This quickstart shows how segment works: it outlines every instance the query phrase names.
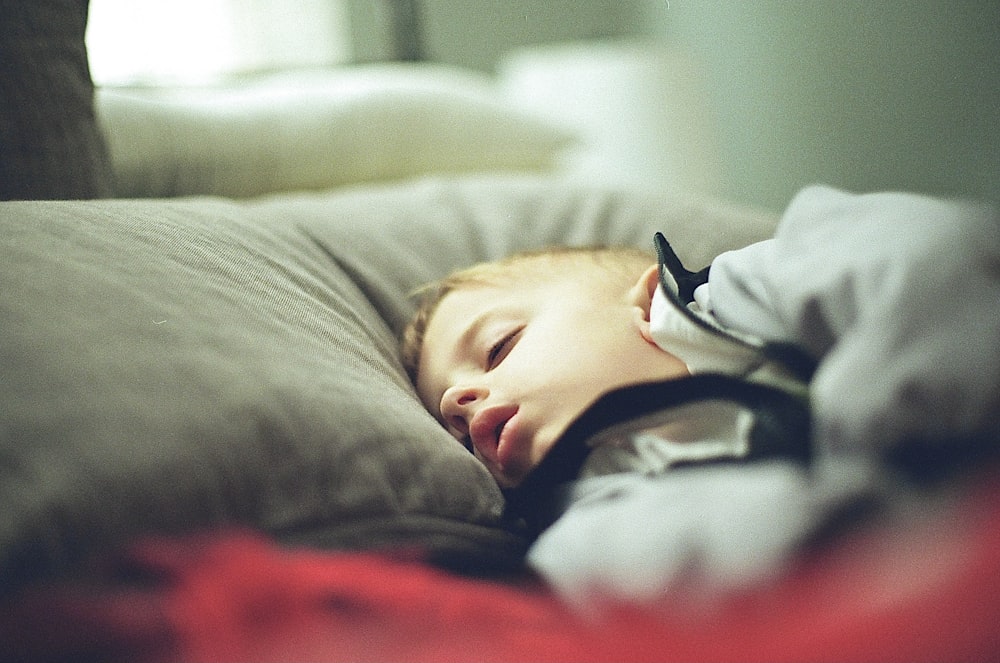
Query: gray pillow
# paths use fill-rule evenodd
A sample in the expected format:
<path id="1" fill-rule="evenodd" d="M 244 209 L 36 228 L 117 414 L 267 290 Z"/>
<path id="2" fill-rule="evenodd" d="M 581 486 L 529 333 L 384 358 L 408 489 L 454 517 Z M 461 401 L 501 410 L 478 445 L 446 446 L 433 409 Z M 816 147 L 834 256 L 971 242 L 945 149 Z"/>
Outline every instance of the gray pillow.
<path id="1" fill-rule="evenodd" d="M 89 555 L 143 534 L 232 525 L 254 527 L 283 541 L 336 548 L 413 547 L 450 563 L 499 563 L 515 554 L 521 542 L 501 527 L 502 497 L 487 473 L 425 413 L 399 365 L 395 336 L 413 307 L 406 293 L 455 267 L 524 247 L 560 243 L 626 242 L 647 245 L 655 228 L 672 234 L 683 257 L 698 265 L 719 250 L 765 236 L 773 227 L 773 218 L 705 204 L 575 186 L 543 178 L 436 179 L 236 203 L 220 199 L 0 203 L 0 368 L 0 586 L 70 568 Z"/>
<path id="2" fill-rule="evenodd" d="M 652 233 L 663 230 L 687 265 L 706 266 L 720 252 L 752 243 L 772 234 L 778 217 L 774 214 L 706 198 L 576 183 L 554 175 L 486 175 L 455 177 L 428 177 L 400 185 L 375 185 L 313 193 L 290 193 L 257 200 L 252 213 L 278 217 L 300 226 L 336 256 L 341 267 L 346 270 L 397 334 L 414 308 L 409 295 L 414 288 L 474 262 L 496 259 L 514 251 L 556 245 L 620 244 L 653 250 Z M 331 208 L 345 219 L 356 218 L 356 223 L 331 221 Z"/>

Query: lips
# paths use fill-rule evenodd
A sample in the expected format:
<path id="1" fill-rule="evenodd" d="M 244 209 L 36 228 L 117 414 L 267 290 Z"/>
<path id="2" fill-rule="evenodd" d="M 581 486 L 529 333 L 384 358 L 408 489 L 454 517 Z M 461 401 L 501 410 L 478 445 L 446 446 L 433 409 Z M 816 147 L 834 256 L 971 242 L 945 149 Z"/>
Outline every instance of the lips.
<path id="1" fill-rule="evenodd" d="M 517 413 L 518 409 L 517 405 L 500 405 L 485 408 L 477 412 L 470 422 L 469 433 L 475 448 L 483 457 L 502 468 L 505 459 L 511 455 L 509 430 L 505 435 L 505 429 L 508 423 Z"/>

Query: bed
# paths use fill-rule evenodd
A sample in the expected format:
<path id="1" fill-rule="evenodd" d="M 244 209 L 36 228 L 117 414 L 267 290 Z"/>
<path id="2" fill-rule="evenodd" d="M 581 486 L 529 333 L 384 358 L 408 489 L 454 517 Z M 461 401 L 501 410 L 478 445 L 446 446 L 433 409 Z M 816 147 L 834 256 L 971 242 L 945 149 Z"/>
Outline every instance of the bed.
<path id="1" fill-rule="evenodd" d="M 376 66 L 332 74 L 280 76 L 222 89 L 98 92 L 92 105 L 80 49 L 51 48 L 51 62 L 35 54 L 4 74 L 3 85 L 27 96 L 34 79 L 49 103 L 4 108 L 6 202 L 0 203 L 0 309 L 2 316 L 0 403 L 0 661 L 91 659 L 140 661 L 433 660 L 988 660 L 1000 653 L 1000 502 L 996 467 L 976 468 L 915 517 L 866 522 L 804 552 L 776 578 L 705 600 L 697 586 L 677 588 L 652 606 L 609 603 L 590 613 L 568 605 L 521 565 L 526 541 L 504 525 L 502 495 L 485 470 L 426 414 L 399 364 L 396 337 L 413 308 L 412 289 L 471 262 L 553 244 L 628 244 L 649 248 L 653 232 L 662 230 L 689 265 L 707 264 L 717 253 L 770 236 L 778 217 L 705 197 L 604 184 L 568 175 L 564 155 L 575 138 L 565 129 L 506 105 L 479 74 L 419 65 Z M 80 38 L 73 24 L 46 43 Z"/>

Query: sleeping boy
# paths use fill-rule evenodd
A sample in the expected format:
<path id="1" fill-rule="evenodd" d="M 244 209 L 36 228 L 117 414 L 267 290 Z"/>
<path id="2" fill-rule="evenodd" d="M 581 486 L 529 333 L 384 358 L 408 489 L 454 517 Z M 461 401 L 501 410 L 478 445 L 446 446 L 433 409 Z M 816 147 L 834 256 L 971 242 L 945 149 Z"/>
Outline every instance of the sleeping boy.
<path id="1" fill-rule="evenodd" d="M 459 272 L 432 286 L 404 335 L 404 360 L 423 403 L 488 469 L 537 536 L 527 561 L 563 593 L 578 598 L 594 593 L 636 600 L 654 598 L 696 571 L 707 581 L 729 586 L 762 578 L 844 512 L 866 503 L 889 509 L 908 488 L 995 452 L 1000 434 L 1000 220 L 991 207 L 892 193 L 857 196 L 815 186 L 800 193 L 788 208 L 773 239 L 721 255 L 701 272 L 688 272 L 661 235 L 655 239 L 659 260 L 634 249 L 566 249 L 519 255 Z"/>

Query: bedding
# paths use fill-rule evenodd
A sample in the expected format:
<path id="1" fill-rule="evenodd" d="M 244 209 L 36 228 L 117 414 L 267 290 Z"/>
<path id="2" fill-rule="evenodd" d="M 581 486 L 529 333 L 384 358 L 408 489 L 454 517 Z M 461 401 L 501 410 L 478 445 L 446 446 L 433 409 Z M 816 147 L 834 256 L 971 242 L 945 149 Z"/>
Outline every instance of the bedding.
<path id="1" fill-rule="evenodd" d="M 10 587 L 74 567 L 89 556 L 142 534 L 238 524 L 259 528 L 280 540 L 336 548 L 413 547 L 451 566 L 499 567 L 518 559 L 524 543 L 501 526 L 503 499 L 487 473 L 440 429 L 418 401 L 396 357 L 395 336 L 411 312 L 410 290 L 469 261 L 496 257 L 515 249 L 556 243 L 645 242 L 652 227 L 673 227 L 679 248 L 696 260 L 765 235 L 773 228 L 773 216 L 710 203 L 570 184 L 557 176 L 426 177 L 405 183 L 278 195 L 242 202 L 214 199 L 7 202 L 0 209 L 0 309 L 3 315 L 0 451 L 5 459 L 0 469 L 0 585 Z"/>
<path id="2" fill-rule="evenodd" d="M 500 582 L 458 577 L 406 559 L 281 547 L 251 531 L 219 531 L 188 537 L 152 538 L 133 545 L 127 553 L 106 558 L 96 572 L 65 584 L 29 588 L 0 612 L 0 661 L 102 660 L 141 663 L 160 661 L 607 661 L 789 661 L 897 661 L 904 663 L 996 660 L 1000 642 L 996 626 L 1000 617 L 1000 499 L 996 471 L 979 474 L 968 487 L 912 519 L 862 528 L 809 555 L 764 586 L 708 601 L 695 586 L 679 589 L 656 605 L 604 604 L 601 611 L 580 616 L 530 579 L 516 578 Z"/>
<path id="3" fill-rule="evenodd" d="M 288 72 L 257 76 L 209 86 L 99 88 L 96 93 L 96 114 L 107 141 L 116 180 L 116 195 L 123 197 L 161 197 L 204 194 L 247 198 L 273 192 L 328 188 L 346 184 L 392 180 L 428 173 L 517 172 L 549 170 L 574 137 L 566 128 L 517 110 L 505 101 L 490 76 L 443 65 L 403 63 L 352 65 L 330 70 Z"/>
<path id="4" fill-rule="evenodd" d="M 986 660 L 999 651 L 996 471 L 988 466 L 940 489 L 918 514 L 849 527 L 752 587 L 710 596 L 699 583 L 678 586 L 651 604 L 604 602 L 581 614 L 519 567 L 526 542 L 505 527 L 502 497 L 485 471 L 425 413 L 399 366 L 394 339 L 412 309 L 409 290 L 462 264 L 548 243 L 647 243 L 650 231 L 666 229 L 683 260 L 694 265 L 773 233 L 776 217 L 717 203 L 579 185 L 555 176 L 478 175 L 283 194 L 239 202 L 222 198 L 7 202 L 0 206 L 0 310 L 4 315 L 0 488 L 5 509 L 0 517 L 0 641 L 10 643 L 0 660 L 61 660 L 83 656 L 104 660 L 466 660 L 473 649 L 482 660 Z"/>

